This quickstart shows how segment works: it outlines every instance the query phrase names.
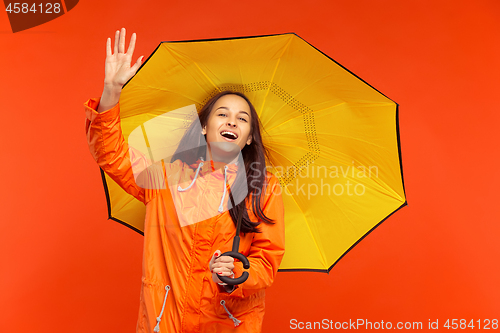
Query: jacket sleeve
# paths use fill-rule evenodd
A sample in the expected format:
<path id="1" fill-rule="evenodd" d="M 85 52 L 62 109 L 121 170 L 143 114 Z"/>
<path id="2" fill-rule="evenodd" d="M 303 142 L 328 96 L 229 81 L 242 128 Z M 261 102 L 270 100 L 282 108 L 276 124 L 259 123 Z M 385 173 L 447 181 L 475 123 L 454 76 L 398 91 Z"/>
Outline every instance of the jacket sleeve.
<path id="1" fill-rule="evenodd" d="M 162 164 L 158 164 L 151 165 L 141 152 L 128 146 L 124 139 L 121 129 L 120 122 L 120 110 L 119 103 L 112 108 L 101 113 L 96 112 L 99 104 L 99 99 L 93 98 L 87 101 L 84 105 L 86 116 L 86 133 L 87 141 L 91 154 L 103 171 L 107 174 L 121 187 L 128 193 L 140 201 L 146 203 L 154 197 L 156 191 L 144 190 L 147 189 L 155 189 L 165 187 L 163 170 L 159 170 Z"/>
<path id="2" fill-rule="evenodd" d="M 259 226 L 261 233 L 255 233 L 249 253 L 247 257 L 250 263 L 249 276 L 247 280 L 240 285 L 235 286 L 231 292 L 232 286 L 224 285 L 226 286 L 219 285 L 219 292 L 228 293 L 230 297 L 235 297 L 240 298 L 247 297 L 260 290 L 271 286 L 274 280 L 283 257 L 285 250 L 285 238 L 284 215 L 283 201 L 281 195 L 281 188 L 277 179 L 274 175 L 271 175 L 266 190 L 266 200 L 263 207 L 264 214 L 268 217 L 274 220 L 274 224 L 269 224 L 262 221 Z M 240 276 L 244 270 L 241 262 L 237 261 L 233 270 L 236 276 Z"/>

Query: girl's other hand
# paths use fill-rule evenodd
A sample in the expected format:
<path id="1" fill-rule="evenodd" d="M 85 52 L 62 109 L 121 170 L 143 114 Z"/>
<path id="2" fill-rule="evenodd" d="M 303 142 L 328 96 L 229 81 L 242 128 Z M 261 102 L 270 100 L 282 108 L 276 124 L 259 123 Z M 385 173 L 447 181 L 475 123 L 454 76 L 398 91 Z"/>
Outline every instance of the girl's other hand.
<path id="1" fill-rule="evenodd" d="M 235 274 L 231 271 L 234 269 L 234 258 L 227 256 L 220 256 L 222 251 L 217 250 L 212 257 L 209 265 L 209 269 L 212 273 L 212 278 L 214 282 L 224 285 L 228 285 L 222 282 L 217 276 L 230 276 Z"/>

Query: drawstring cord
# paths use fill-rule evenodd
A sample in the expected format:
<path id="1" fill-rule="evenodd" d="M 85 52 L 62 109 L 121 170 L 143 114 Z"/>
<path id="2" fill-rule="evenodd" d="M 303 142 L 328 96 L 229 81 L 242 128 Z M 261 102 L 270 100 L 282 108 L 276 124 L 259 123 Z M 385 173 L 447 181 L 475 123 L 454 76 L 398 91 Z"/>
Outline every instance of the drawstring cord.
<path id="1" fill-rule="evenodd" d="M 221 300 L 220 303 L 224 308 L 225 310 L 228 314 L 230 319 L 232 319 L 234 323 L 235 327 L 237 327 L 241 322 L 241 321 L 234 317 L 227 309 L 225 305 L 225 301 L 223 300 Z"/>
<path id="2" fill-rule="evenodd" d="M 228 165 L 224 166 L 224 190 L 218 210 L 219 213 L 222 213 L 224 208 L 223 209 L 223 204 L 224 202 L 227 189 L 227 173 Z M 189 190 L 194 184 L 199 174 L 200 168 L 204 165 L 201 161 L 197 169 L 194 177 L 190 185 L 187 187 L 183 189 L 179 184 L 178 189 L 179 192 L 183 192 Z M 212 168 L 213 170 L 213 166 L 212 164 Z"/>
<path id="3" fill-rule="evenodd" d="M 194 178 L 192 182 L 187 188 L 183 189 L 182 189 L 180 185 L 178 187 L 178 191 L 182 192 L 187 190 L 191 188 L 195 182 L 195 181 L 198 176 L 200 170 L 203 165 L 203 163 L 201 162 L 198 167 Z"/>
<path id="4" fill-rule="evenodd" d="M 223 196 L 222 196 L 220 205 L 218 209 L 218 211 L 220 214 L 223 210 L 223 205 L 225 197 L 226 192 L 227 180 L 227 171 L 228 167 L 227 164 L 224 168 L 224 189 Z"/>
<path id="5" fill-rule="evenodd" d="M 154 329 L 154 332 L 158 333 L 160 329 L 159 326 L 164 310 L 168 294 L 169 289 L 170 291 L 170 287 L 168 284 L 165 288 L 166 292 L 163 304 L 162 309 L 159 316 L 157 318 L 157 323 Z"/>

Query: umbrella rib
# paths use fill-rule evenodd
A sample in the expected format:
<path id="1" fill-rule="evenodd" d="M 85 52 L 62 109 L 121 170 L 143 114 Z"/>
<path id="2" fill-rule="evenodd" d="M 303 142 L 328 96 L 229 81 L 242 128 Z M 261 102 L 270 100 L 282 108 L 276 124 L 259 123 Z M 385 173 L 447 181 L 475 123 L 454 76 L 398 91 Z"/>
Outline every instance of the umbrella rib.
<path id="1" fill-rule="evenodd" d="M 355 141 L 359 141 L 365 143 L 369 145 L 375 146 L 382 149 L 390 151 L 390 149 L 386 147 L 376 144 L 375 143 L 360 139 L 361 138 L 355 138 L 350 136 L 334 134 L 324 133 L 318 133 L 318 135 L 325 136 L 331 136 L 345 138 L 350 139 Z"/>
<path id="2" fill-rule="evenodd" d="M 330 107 L 310 112 L 304 114 L 300 114 L 296 116 L 290 118 L 283 122 L 282 122 L 271 128 L 265 130 L 268 132 L 285 124 L 296 119 L 304 116 L 305 114 L 314 113 L 326 110 L 330 108 L 332 107 Z M 275 115 L 279 113 L 280 112 L 276 112 L 267 122 L 268 124 L 275 116 Z M 341 103 L 334 106 L 333 107 L 336 107 L 341 104 L 343 104 L 346 102 L 342 103 Z M 280 110 L 282 108 L 281 106 Z"/>
<path id="3" fill-rule="evenodd" d="M 265 147 L 268 149 L 273 150 L 271 151 L 275 152 L 275 154 L 279 155 L 283 158 L 285 159 L 292 164 L 294 163 L 284 155 L 279 152 L 280 151 L 275 150 L 270 147 Z"/>
<path id="4" fill-rule="evenodd" d="M 308 223 L 306 221 L 305 223 L 306 225 L 308 230 L 309 230 L 311 236 L 320 256 L 323 263 L 323 266 L 326 267 L 325 264 L 325 259 L 322 253 L 316 243 L 315 239 L 311 230 Z M 296 200 L 293 195 L 291 195 L 292 199 L 303 214 L 302 216 L 304 216 L 304 212 L 301 207 Z M 271 161 L 268 162 L 273 166 L 273 167 L 276 171 L 276 167 L 275 164 Z M 285 186 L 286 188 L 286 185 Z"/>
<path id="5" fill-rule="evenodd" d="M 309 152 L 310 150 L 303 147 L 302 147 L 295 145 L 280 143 L 273 143 L 274 146 L 279 145 L 279 146 L 290 147 L 294 147 L 298 149 L 301 149 L 305 151 Z M 273 147 L 265 145 L 267 149 L 271 150 L 279 154 L 279 152 L 275 149 L 273 149 Z"/>
<path id="6" fill-rule="evenodd" d="M 320 109 L 309 112 L 292 117 L 283 122 L 282 122 L 271 128 L 265 130 L 267 131 L 271 131 L 285 124 L 298 118 L 302 117 L 306 114 L 312 113 L 315 114 L 331 109 L 333 109 L 345 104 L 347 104 L 347 102 L 343 101 L 343 102 L 330 106 Z M 275 112 L 272 117 L 267 120 L 266 123 L 268 123 L 280 112 Z M 283 106 L 279 108 L 281 109 Z M 374 103 L 369 103 L 372 104 Z"/>
<path id="7" fill-rule="evenodd" d="M 305 223 L 313 241 L 321 258 L 324 267 L 327 267 L 325 263 L 326 263 L 326 259 L 320 249 L 316 242 L 316 239 L 308 223 L 306 221 Z M 297 201 L 293 195 L 290 195 L 290 196 L 302 213 L 304 216 L 305 214 L 305 213 L 301 206 L 299 205 Z M 275 165 L 272 161 L 269 161 L 275 170 L 277 170 L 276 166 Z M 286 157 L 279 153 L 280 152 L 274 151 L 278 154 L 284 158 L 288 160 Z M 275 151 L 272 149 L 271 149 L 271 150 Z"/>
<path id="8" fill-rule="evenodd" d="M 281 62 L 281 59 L 283 55 L 288 49 L 289 48 L 292 41 L 292 40 L 291 36 L 290 38 L 286 45 L 283 49 L 281 53 L 278 57 L 278 62 L 274 68 L 274 70 L 271 77 L 270 82 L 274 82 L 274 78 L 276 74 L 278 68 Z M 269 94 L 271 90 L 272 85 L 271 83 L 268 87 L 263 99 L 262 106 L 262 107 L 265 105 L 267 97 Z M 263 112 L 262 108 L 260 114 L 262 114 L 262 110 Z"/>
<path id="9" fill-rule="evenodd" d="M 330 134 L 322 133 L 318 133 L 319 135 L 328 136 L 332 136 L 346 138 L 353 140 L 362 142 L 369 145 L 375 146 L 382 149 L 390 151 L 390 149 L 386 147 L 378 145 L 374 143 L 364 140 L 357 138 L 352 137 L 343 135 Z M 301 147 L 294 145 L 289 145 L 282 143 L 272 143 L 275 145 L 285 146 L 292 147 L 301 148 Z M 271 150 L 276 151 L 270 147 L 265 147 Z M 304 150 L 309 151 L 309 149 L 304 149 L 303 147 Z"/>
<path id="10" fill-rule="evenodd" d="M 381 188 L 385 189 L 388 192 L 386 193 L 378 189 L 374 186 L 370 186 L 368 182 L 365 182 L 364 185 L 367 186 L 373 190 L 376 191 L 382 195 L 388 196 L 388 197 L 398 201 L 402 203 L 405 201 L 397 192 L 397 191 L 381 179 L 378 177 L 374 177 L 376 178 L 368 178 L 371 180 Z M 363 183 L 360 181 L 358 181 L 358 183 Z"/>
<path id="11" fill-rule="evenodd" d="M 325 264 L 325 258 L 322 252 L 318 246 L 316 240 L 312 231 L 309 225 L 309 222 L 308 224 L 307 221 L 305 223 L 315 246 L 316 247 L 319 254 L 324 267 L 328 267 Z M 290 195 L 290 196 L 295 203 L 298 208 L 299 208 L 303 215 L 301 216 L 305 216 L 305 213 L 301 206 L 299 205 L 297 201 L 293 195 Z"/>
<path id="12" fill-rule="evenodd" d="M 310 225 L 307 223 L 305 223 L 311 237 L 324 265 L 327 261 L 323 253 L 318 245 L 317 240 L 314 236 L 314 234 L 311 229 Z M 338 210 L 344 217 L 354 229 L 356 229 L 355 225 L 348 215 L 343 211 L 335 200 L 330 196 L 328 196 L 328 200 L 334 205 L 338 208 Z M 297 201 L 293 195 L 290 196 L 304 216 L 305 215 L 304 211 Z M 394 199 L 395 198 L 388 194 L 376 189 L 373 189 L 384 195 L 386 195 Z M 278 152 L 273 149 L 269 147 L 268 149 L 274 151 L 278 154 L 284 158 L 288 160 L 287 158 Z M 271 164 L 275 170 L 278 170 L 276 166 L 271 160 L 269 164 Z M 379 184 L 380 186 L 384 187 L 383 185 Z M 358 236 L 356 232 L 356 238 Z"/>
<path id="13" fill-rule="evenodd" d="M 181 96 L 186 98 L 194 103 L 199 103 L 190 97 L 180 92 L 171 90 L 172 89 L 161 88 L 153 86 L 141 85 L 143 86 L 138 87 L 134 87 L 134 89 L 141 90 L 139 89 L 148 90 L 157 90 L 161 91 L 174 93 Z M 121 118 L 125 118 L 134 116 L 136 115 L 131 115 L 127 116 L 121 116 Z"/>
<path id="14" fill-rule="evenodd" d="M 296 92 L 294 96 L 291 97 L 296 100 L 296 96 L 301 93 L 312 85 L 323 79 L 329 77 L 327 76 L 331 76 L 331 74 L 330 74 L 320 78 L 319 78 L 313 82 L 312 82 L 307 86 L 302 89 L 298 92 Z M 278 109 L 270 119 L 271 120 L 273 119 L 275 115 L 279 113 L 279 111 L 288 103 L 285 103 Z M 290 41 L 287 46 L 288 47 L 290 46 L 291 40 Z M 274 78 L 274 72 L 273 74 L 273 80 Z M 283 54 L 285 50 L 284 50 L 282 54 Z M 319 109 L 318 111 L 320 111 Z"/>
<path id="15" fill-rule="evenodd" d="M 238 62 L 238 68 L 240 79 L 240 81 L 243 85 L 244 80 L 243 82 L 243 77 L 242 73 L 241 64 L 242 63 Z"/>
<path id="16" fill-rule="evenodd" d="M 181 56 L 177 54 L 172 50 L 170 48 L 166 47 L 167 50 L 180 66 L 182 66 L 186 72 L 187 73 L 192 77 L 194 82 L 204 91 L 208 93 L 198 82 L 191 74 L 187 69 L 180 61 Z M 197 68 L 209 81 L 213 86 L 215 89 L 219 89 L 218 88 L 214 83 L 207 75 L 198 65 L 193 59 L 193 63 Z"/>

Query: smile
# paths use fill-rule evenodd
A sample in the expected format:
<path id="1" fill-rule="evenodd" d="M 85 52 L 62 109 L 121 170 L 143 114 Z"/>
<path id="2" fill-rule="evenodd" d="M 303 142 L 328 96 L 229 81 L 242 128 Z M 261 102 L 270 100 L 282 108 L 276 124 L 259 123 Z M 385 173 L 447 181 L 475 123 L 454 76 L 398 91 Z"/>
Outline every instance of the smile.
<path id="1" fill-rule="evenodd" d="M 238 137 L 238 135 L 236 133 L 228 131 L 223 131 L 219 134 L 225 138 L 232 140 L 236 140 Z"/>

